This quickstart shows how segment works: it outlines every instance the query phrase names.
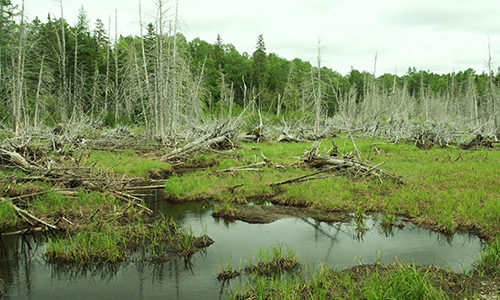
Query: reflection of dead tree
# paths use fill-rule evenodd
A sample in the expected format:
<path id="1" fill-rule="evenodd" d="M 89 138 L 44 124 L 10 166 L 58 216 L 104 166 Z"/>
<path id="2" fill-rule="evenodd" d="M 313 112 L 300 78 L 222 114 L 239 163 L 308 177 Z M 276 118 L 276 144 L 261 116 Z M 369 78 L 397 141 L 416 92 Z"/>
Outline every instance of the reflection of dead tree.
<path id="1" fill-rule="evenodd" d="M 336 228 L 337 230 L 335 234 L 336 235 L 332 235 L 323 230 L 318 224 L 315 224 L 311 222 L 306 218 L 304 217 L 300 217 L 301 220 L 310 225 L 317 231 L 329 238 L 333 241 L 337 241 L 337 237 L 338 235 L 341 231 L 340 226 Z"/>

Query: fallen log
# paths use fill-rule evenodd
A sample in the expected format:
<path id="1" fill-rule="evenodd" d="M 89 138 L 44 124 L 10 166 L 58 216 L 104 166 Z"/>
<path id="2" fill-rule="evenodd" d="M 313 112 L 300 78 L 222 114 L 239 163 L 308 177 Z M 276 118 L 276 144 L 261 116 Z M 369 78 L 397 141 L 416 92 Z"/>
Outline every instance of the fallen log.
<path id="1" fill-rule="evenodd" d="M 46 227 L 54 230 L 58 230 L 59 228 L 56 226 L 48 223 L 40 219 L 26 211 L 16 206 L 15 204 L 11 203 L 10 204 L 14 209 L 20 216 L 24 218 L 28 218 L 35 222 L 40 224 Z M 0 202 L 7 202 L 7 200 L 3 198 L 0 197 Z"/>
<path id="2" fill-rule="evenodd" d="M 10 236 L 15 235 L 24 234 L 32 232 L 40 232 L 45 230 L 46 229 L 42 227 L 38 227 L 32 228 L 31 227 L 29 228 L 20 230 L 9 232 L 1 233 L 1 236 Z"/>
<path id="3" fill-rule="evenodd" d="M 286 184 L 295 183 L 310 180 L 312 180 L 309 178 L 315 175 L 330 171 L 331 171 L 337 168 L 336 167 L 332 167 L 330 168 L 324 169 L 313 173 L 298 177 L 279 182 L 271 183 L 270 186 L 275 187 L 273 186 L 278 186 Z"/>
<path id="4" fill-rule="evenodd" d="M 176 149 L 169 153 L 161 157 L 161 161 L 166 161 L 176 159 L 196 151 L 206 148 L 210 147 L 210 146 L 224 141 L 229 138 L 226 136 L 220 136 L 211 138 L 212 134 L 206 135 L 192 142 L 187 144 L 180 148 Z"/>
<path id="5" fill-rule="evenodd" d="M 5 149 L 0 149 L 0 159 L 6 161 L 7 161 L 17 166 L 25 171 L 34 171 L 38 170 L 38 168 L 29 163 L 24 157 L 19 154 L 15 152 L 9 151 Z"/>
<path id="6" fill-rule="evenodd" d="M 117 191 L 112 191 L 111 194 L 117 198 L 124 200 L 128 202 L 133 205 L 145 210 L 148 214 L 152 215 L 153 213 L 154 212 L 150 209 L 139 203 L 140 201 L 141 203 L 142 199 L 125 193 Z"/>
<path id="7" fill-rule="evenodd" d="M 314 146 L 303 155 L 300 159 L 309 166 L 315 168 L 330 168 L 327 170 L 348 170 L 354 177 L 363 177 L 369 175 L 377 178 L 382 181 L 382 179 L 389 179 L 399 184 L 403 183 L 401 179 L 392 173 L 378 168 L 386 162 L 383 162 L 376 165 L 371 165 L 346 157 L 340 157 L 325 155 L 318 155 L 318 147 Z"/>
<path id="8" fill-rule="evenodd" d="M 266 165 L 266 162 L 263 161 L 258 163 L 242 166 L 228 168 L 215 171 L 218 173 L 230 172 L 243 171 L 261 171 L 262 169 L 255 168 L 258 167 Z"/>

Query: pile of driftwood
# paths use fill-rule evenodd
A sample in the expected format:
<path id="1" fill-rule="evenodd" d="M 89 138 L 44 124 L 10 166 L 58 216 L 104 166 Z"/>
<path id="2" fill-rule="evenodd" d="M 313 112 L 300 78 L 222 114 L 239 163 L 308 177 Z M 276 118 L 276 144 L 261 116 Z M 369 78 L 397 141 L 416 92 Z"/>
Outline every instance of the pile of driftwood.
<path id="1" fill-rule="evenodd" d="M 179 148 L 175 149 L 161 157 L 161 160 L 166 161 L 176 160 L 187 157 L 193 153 L 200 150 L 205 149 L 226 150 L 234 148 L 235 146 L 232 140 L 233 140 L 236 134 L 236 130 L 230 126 L 226 123 L 221 124 L 223 125 L 218 126 L 210 132 L 205 134 L 191 142 L 190 142 Z"/>
<path id="2" fill-rule="evenodd" d="M 446 147 L 449 145 L 448 141 L 438 134 L 434 132 L 426 130 L 421 130 L 419 131 L 414 133 L 414 134 L 411 138 L 412 141 L 414 141 L 414 145 L 422 149 L 426 149 L 427 150 L 431 148 L 436 145 L 442 147 Z"/>
<path id="3" fill-rule="evenodd" d="M 13 182 L 32 182 L 37 181 L 50 182 L 52 190 L 44 191 L 38 191 L 25 195 L 10 197 L 9 201 L 18 215 L 34 228 L 56 230 L 61 229 L 55 224 L 51 224 L 34 215 L 22 207 L 28 200 L 50 192 L 60 193 L 66 195 L 76 195 L 79 190 L 93 191 L 112 196 L 128 203 L 129 207 L 134 206 L 147 213 L 152 214 L 150 209 L 142 205 L 142 200 L 130 193 L 145 187 L 137 187 L 145 184 L 144 179 L 132 178 L 119 178 L 110 174 L 108 170 L 95 172 L 91 166 L 82 166 L 83 153 L 78 159 L 71 157 L 72 165 L 64 165 L 58 166 L 57 159 L 48 155 L 47 149 L 24 145 L 23 146 L 0 146 L 0 167 L 20 170 L 25 174 L 21 175 L 11 175 L 0 177 L 0 182 L 8 183 Z M 0 201 L 7 201 L 4 197 L 0 196 Z M 72 224 L 70 220 L 65 221 Z"/>
<path id="4" fill-rule="evenodd" d="M 474 138 L 467 142 L 460 144 L 459 147 L 463 149 L 472 149 L 476 148 L 481 147 L 493 148 L 493 144 L 499 141 L 497 141 L 492 137 L 486 137 L 480 134 L 479 134 L 474 137 Z"/>
<path id="5" fill-rule="evenodd" d="M 310 174 L 283 181 L 272 183 L 271 186 L 278 186 L 286 184 L 301 182 L 318 179 L 323 179 L 338 176 L 347 176 L 351 178 L 362 178 L 366 176 L 372 177 L 377 179 L 381 182 L 384 180 L 390 180 L 399 184 L 403 184 L 401 178 L 387 171 L 380 168 L 385 162 L 380 163 L 375 165 L 371 165 L 361 161 L 360 155 L 359 151 L 355 150 L 359 160 L 354 159 L 354 155 L 350 153 L 343 156 L 338 156 L 338 152 L 335 146 L 326 154 L 319 154 L 319 147 L 315 145 L 305 152 L 305 153 L 300 159 L 303 163 L 312 168 L 318 169 L 318 170 Z"/>

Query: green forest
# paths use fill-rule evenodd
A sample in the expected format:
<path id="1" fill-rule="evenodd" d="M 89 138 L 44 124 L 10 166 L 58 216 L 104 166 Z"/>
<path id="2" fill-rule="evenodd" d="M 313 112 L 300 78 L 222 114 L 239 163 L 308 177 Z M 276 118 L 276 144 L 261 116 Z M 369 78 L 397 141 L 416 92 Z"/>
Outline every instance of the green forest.
<path id="1" fill-rule="evenodd" d="M 500 85 L 500 72 L 478 73 L 472 69 L 446 74 L 439 74 L 410 67 L 404 75 L 386 74 L 379 75 L 354 69 L 344 75 L 327 66 L 321 66 L 319 52 L 317 64 L 299 59 L 288 60 L 275 53 L 267 53 L 263 34 L 257 37 L 254 53 L 240 52 L 218 34 L 214 43 L 196 38 L 190 41 L 177 30 L 177 17 L 172 21 L 161 15 L 153 22 L 140 21 L 141 35 L 123 36 L 109 30 L 114 20 L 90 22 L 83 6 L 78 13 L 78 21 L 75 25 L 68 24 L 64 18 L 54 18 L 49 15 L 45 23 L 36 18 L 29 22 L 25 20 L 23 8 L 12 5 L 10 0 L 0 0 L 0 97 L 1 101 L 0 122 L 4 128 L 11 128 L 15 132 L 24 129 L 88 120 L 110 127 L 117 125 L 138 125 L 154 135 L 169 136 L 183 126 L 202 119 L 223 119 L 244 112 L 260 112 L 268 118 L 314 121 L 317 127 L 321 119 L 333 118 L 356 129 L 366 129 L 381 127 L 373 122 L 411 123 L 420 122 L 458 124 L 463 127 L 486 130 L 490 133 L 498 133 L 498 89 Z"/>

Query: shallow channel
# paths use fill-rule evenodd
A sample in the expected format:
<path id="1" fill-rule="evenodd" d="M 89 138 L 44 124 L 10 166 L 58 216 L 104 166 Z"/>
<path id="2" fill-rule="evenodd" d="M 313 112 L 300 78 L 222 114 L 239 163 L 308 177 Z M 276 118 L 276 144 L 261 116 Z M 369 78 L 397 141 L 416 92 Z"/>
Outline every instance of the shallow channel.
<path id="1" fill-rule="evenodd" d="M 212 206 L 204 204 L 170 204 L 163 201 L 150 200 L 148 204 L 155 212 L 174 217 L 187 230 L 191 229 L 195 235 L 208 234 L 215 242 L 204 251 L 196 253 L 189 261 L 177 258 L 165 263 L 153 265 L 146 263 L 132 262 L 116 266 L 83 270 L 78 268 L 53 265 L 46 263 L 42 256 L 45 246 L 45 238 L 41 236 L 22 238 L 18 236 L 3 237 L 0 247 L 0 287 L 5 295 L 3 299 L 143 299 L 217 299 L 225 297 L 225 289 L 237 283 L 238 279 L 225 285 L 217 281 L 216 276 L 221 270 L 221 262 L 228 262 L 234 267 L 243 266 L 253 258 L 260 249 L 268 249 L 279 244 L 292 249 L 300 262 L 314 266 L 320 263 L 341 269 L 363 263 L 391 263 L 395 260 L 423 265 L 435 265 L 457 271 L 471 268 L 477 257 L 482 244 L 478 237 L 465 233 L 456 233 L 450 236 L 430 231 L 408 223 L 402 229 L 394 228 L 390 234 L 380 227 L 375 217 L 369 217 L 365 220 L 368 229 L 361 239 L 356 232 L 354 223 L 321 223 L 312 219 L 289 217 L 267 224 L 250 224 L 239 221 L 229 222 L 211 217 Z"/>

